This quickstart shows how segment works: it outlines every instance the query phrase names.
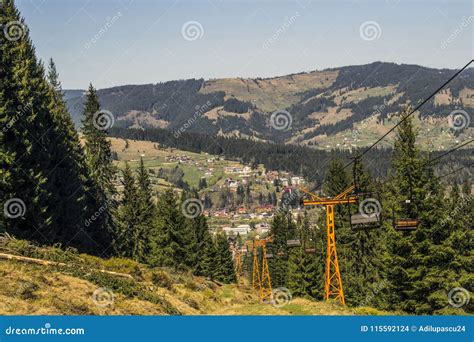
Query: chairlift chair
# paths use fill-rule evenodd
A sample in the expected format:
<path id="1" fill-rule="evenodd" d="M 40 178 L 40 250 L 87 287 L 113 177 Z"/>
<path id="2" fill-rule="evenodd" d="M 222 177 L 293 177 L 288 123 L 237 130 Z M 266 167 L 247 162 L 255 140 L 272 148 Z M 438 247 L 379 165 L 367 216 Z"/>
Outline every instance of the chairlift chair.
<path id="1" fill-rule="evenodd" d="M 352 230 L 364 230 L 373 229 L 381 227 L 382 218 L 381 217 L 382 208 L 379 193 L 376 194 L 359 192 L 359 182 L 357 176 L 357 167 L 360 157 L 354 157 L 353 175 L 355 194 L 357 198 L 357 212 L 352 214 L 353 206 L 349 203 L 349 221 Z"/>
<path id="2" fill-rule="evenodd" d="M 301 243 L 299 239 L 289 239 L 291 240 L 287 240 L 287 246 L 290 247 L 297 247 L 301 246 Z"/>
<path id="3" fill-rule="evenodd" d="M 403 218 L 397 217 L 396 212 L 395 214 L 395 210 L 393 207 L 392 212 L 393 212 L 392 219 L 393 228 L 398 231 L 412 231 L 417 229 L 419 224 L 419 220 L 415 218 Z M 406 208 L 408 209 L 408 212 L 410 212 L 411 201 L 412 200 L 408 199 L 404 202 Z"/>
<path id="4" fill-rule="evenodd" d="M 358 208 L 357 212 L 353 213 L 353 206 L 349 204 L 350 225 L 352 230 L 366 230 L 380 228 L 382 221 L 380 198 L 378 195 L 374 197 L 371 193 L 365 193 L 363 194 L 357 194 L 358 198 Z M 365 201 L 373 199 L 371 206 L 371 201 L 366 202 L 367 204 L 366 208 L 374 210 L 364 210 L 361 206 Z"/>

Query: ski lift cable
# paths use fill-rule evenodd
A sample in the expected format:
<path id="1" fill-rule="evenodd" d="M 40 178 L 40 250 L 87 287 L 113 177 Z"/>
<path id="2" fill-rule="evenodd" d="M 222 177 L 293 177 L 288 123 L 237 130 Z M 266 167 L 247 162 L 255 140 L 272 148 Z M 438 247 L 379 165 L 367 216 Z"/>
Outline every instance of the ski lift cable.
<path id="1" fill-rule="evenodd" d="M 437 177 L 437 179 L 440 179 L 448 176 L 453 174 L 466 168 L 468 168 L 474 165 L 474 161 L 473 163 L 471 163 L 467 165 L 454 170 L 448 173 Z"/>
<path id="2" fill-rule="evenodd" d="M 464 143 L 448 151 L 447 151 L 439 156 L 429 160 L 420 166 L 422 166 L 422 167 L 433 163 L 433 162 L 438 160 L 455 151 L 473 142 L 474 142 L 474 139 L 471 139 Z"/>
<path id="3" fill-rule="evenodd" d="M 445 82 L 429 96 L 414 108 L 410 113 L 405 116 L 395 125 L 381 137 L 361 153 L 348 163 L 342 168 L 345 169 L 349 166 L 354 163 L 355 158 L 361 158 L 369 151 L 398 127 L 402 123 L 418 110 L 433 97 L 441 90 L 474 62 L 474 59 L 471 59 L 465 66 L 459 70 L 451 77 Z"/>

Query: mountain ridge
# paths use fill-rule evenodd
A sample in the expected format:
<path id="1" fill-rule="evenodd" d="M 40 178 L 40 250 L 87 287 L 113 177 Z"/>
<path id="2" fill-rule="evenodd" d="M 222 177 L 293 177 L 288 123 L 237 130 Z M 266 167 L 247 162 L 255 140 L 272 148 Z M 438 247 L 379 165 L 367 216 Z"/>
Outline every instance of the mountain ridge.
<path id="1" fill-rule="evenodd" d="M 455 70 L 429 68 L 411 64 L 401 64 L 381 62 L 375 62 L 369 64 L 326 69 L 267 78 L 245 78 L 193 79 L 170 81 L 156 84 L 126 85 L 98 90 L 103 109 L 110 110 L 116 117 L 115 126 L 138 128 L 155 127 L 166 128 L 175 131 L 187 125 L 186 130 L 205 132 L 211 135 L 226 135 L 242 137 L 251 137 L 261 140 L 312 145 L 320 148 L 342 146 L 362 146 L 388 128 L 383 127 L 393 125 L 393 120 L 409 105 L 417 105 L 454 74 Z M 422 144 L 442 146 L 452 138 L 450 130 L 448 119 L 451 112 L 460 109 L 470 111 L 474 106 L 474 68 L 466 70 L 420 109 L 418 117 L 430 132 L 421 132 Z M 69 109 L 77 126 L 79 126 L 84 94 L 77 96 L 79 90 L 64 90 Z M 468 128 L 463 134 L 472 133 L 472 128 Z"/>

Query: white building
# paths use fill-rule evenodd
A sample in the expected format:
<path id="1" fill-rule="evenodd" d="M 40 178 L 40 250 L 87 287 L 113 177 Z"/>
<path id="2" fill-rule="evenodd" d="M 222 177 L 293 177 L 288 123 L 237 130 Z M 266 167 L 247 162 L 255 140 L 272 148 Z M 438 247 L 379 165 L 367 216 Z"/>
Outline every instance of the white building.
<path id="1" fill-rule="evenodd" d="M 245 225 L 240 225 L 236 227 L 224 227 L 223 230 L 227 236 L 232 235 L 236 235 L 238 234 L 243 235 L 247 235 L 250 231 L 251 229 L 249 225 L 247 225 L 243 224 Z"/>

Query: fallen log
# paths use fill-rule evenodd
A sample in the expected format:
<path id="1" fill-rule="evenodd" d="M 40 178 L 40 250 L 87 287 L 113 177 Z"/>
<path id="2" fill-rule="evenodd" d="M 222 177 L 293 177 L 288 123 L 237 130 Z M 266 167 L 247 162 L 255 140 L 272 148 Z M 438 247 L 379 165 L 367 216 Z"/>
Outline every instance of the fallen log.
<path id="1" fill-rule="evenodd" d="M 73 265 L 64 263 L 41 259 L 32 258 L 9 254 L 4 253 L 0 253 L 0 259 L 12 260 L 29 263 L 46 266 L 54 266 L 71 267 L 75 267 L 86 268 L 85 266 L 79 265 Z M 134 278 L 129 274 L 122 273 L 116 272 L 100 269 L 101 270 L 95 269 L 90 269 L 97 272 L 98 272 L 107 274 L 120 277 L 128 278 L 133 280 Z"/>

